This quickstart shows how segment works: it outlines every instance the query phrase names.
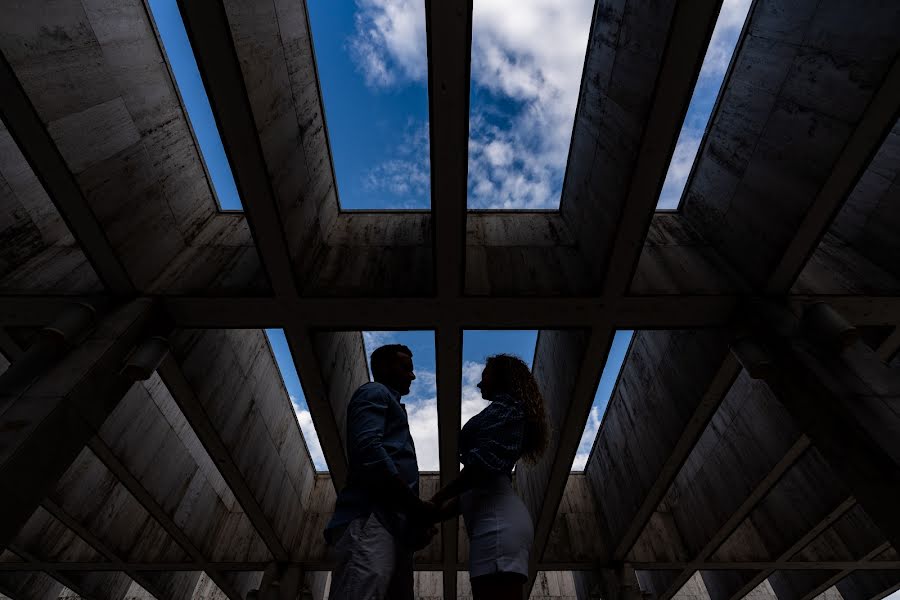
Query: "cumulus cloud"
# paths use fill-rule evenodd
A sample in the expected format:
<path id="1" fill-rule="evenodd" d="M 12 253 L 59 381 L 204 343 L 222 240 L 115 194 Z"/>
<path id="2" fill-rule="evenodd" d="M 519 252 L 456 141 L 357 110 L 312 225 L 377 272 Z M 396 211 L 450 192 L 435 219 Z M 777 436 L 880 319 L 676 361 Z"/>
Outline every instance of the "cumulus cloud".
<path id="1" fill-rule="evenodd" d="M 681 132 L 668 169 L 657 207 L 659 209 L 676 209 L 678 205 L 685 185 L 691 170 L 702 139 L 702 131 L 686 128 Z"/>
<path id="2" fill-rule="evenodd" d="M 584 59 L 593 1 L 577 0 L 562 4 L 552 0 L 494 0 L 475 3 L 473 19 L 472 79 L 480 100 L 473 105 L 470 126 L 469 163 L 469 205 L 496 208 L 548 208 L 558 203 Z M 425 23 L 422 0 L 357 0 L 356 29 L 349 45 L 357 65 L 372 88 L 381 88 L 408 83 L 426 84 L 427 77 Z M 418 173 L 410 157 L 381 164 L 375 171 L 388 186 L 399 183 L 405 173 Z"/>
<path id="3" fill-rule="evenodd" d="M 749 10 L 752 0 L 724 0 L 723 4 L 706 53 L 701 71 L 700 77 L 721 80 L 726 71 L 732 55 L 734 47 Z"/>
<path id="4" fill-rule="evenodd" d="M 357 0 L 357 11 L 355 15 L 355 31 L 348 43 L 351 54 L 369 86 L 376 87 L 387 87 L 404 81 L 421 81 L 427 77 L 425 24 L 424 3 L 420 0 Z"/>
<path id="5" fill-rule="evenodd" d="M 327 465 L 312 419 L 311 414 L 306 407 L 299 402 L 293 395 L 290 398 L 294 408 L 295 414 L 308 450 L 311 458 L 316 469 L 320 471 L 327 471 Z"/>
<path id="6" fill-rule="evenodd" d="M 405 208 L 413 208 L 427 203 L 430 195 L 430 156 L 428 123 L 410 120 L 407 124 L 402 143 L 392 151 L 394 156 L 376 165 L 367 171 L 363 180 L 363 187 L 368 192 L 388 192 L 397 197 L 406 197 L 411 204 Z"/>
<path id="7" fill-rule="evenodd" d="M 584 431 L 578 447 L 577 453 L 572 466 L 572 470 L 577 471 L 584 470 L 586 464 L 602 420 L 602 414 L 600 408 L 595 405 L 592 408 Z"/>

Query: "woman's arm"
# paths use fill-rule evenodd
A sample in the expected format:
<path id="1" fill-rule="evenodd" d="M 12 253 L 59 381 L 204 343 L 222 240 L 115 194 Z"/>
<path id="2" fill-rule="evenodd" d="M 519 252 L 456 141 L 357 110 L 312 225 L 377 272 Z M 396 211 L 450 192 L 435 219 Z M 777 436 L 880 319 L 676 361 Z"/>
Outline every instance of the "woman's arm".
<path id="1" fill-rule="evenodd" d="M 439 508 L 438 515 L 438 522 L 440 522 L 459 516 L 460 512 L 460 502 L 458 497 L 448 501 L 444 505 Z"/>
<path id="2" fill-rule="evenodd" d="M 473 465 L 464 467 L 457 477 L 442 488 L 432 497 L 431 502 L 440 507 L 443 503 L 458 497 L 459 495 L 472 488 L 485 478 L 487 473 L 482 469 Z"/>

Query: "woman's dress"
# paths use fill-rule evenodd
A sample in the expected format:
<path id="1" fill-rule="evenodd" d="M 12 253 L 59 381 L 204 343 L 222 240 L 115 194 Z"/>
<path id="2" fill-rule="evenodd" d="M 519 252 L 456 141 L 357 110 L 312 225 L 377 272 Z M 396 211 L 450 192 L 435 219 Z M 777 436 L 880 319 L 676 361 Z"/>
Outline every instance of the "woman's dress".
<path id="1" fill-rule="evenodd" d="M 522 453 L 525 429 L 525 413 L 520 401 L 507 394 L 499 394 L 493 397 L 491 404 L 467 423 L 461 431 L 459 441 L 459 458 L 463 465 L 481 470 L 489 474 L 474 487 L 460 496 L 460 506 L 470 541 L 470 578 L 496 573 L 517 573 L 527 578 L 529 557 L 534 535 L 531 517 L 526 507 L 512 487 L 512 469 Z"/>

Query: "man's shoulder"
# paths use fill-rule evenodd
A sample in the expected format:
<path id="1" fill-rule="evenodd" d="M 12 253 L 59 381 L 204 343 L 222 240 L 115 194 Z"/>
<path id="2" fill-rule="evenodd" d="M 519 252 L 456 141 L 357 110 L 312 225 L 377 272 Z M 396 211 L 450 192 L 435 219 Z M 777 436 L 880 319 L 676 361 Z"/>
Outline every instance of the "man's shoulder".
<path id="1" fill-rule="evenodd" d="M 390 389 L 384 384 L 376 382 L 366 382 L 357 388 L 353 395 L 353 398 L 364 398 L 368 399 L 373 398 L 382 398 L 386 401 L 394 397 Z"/>

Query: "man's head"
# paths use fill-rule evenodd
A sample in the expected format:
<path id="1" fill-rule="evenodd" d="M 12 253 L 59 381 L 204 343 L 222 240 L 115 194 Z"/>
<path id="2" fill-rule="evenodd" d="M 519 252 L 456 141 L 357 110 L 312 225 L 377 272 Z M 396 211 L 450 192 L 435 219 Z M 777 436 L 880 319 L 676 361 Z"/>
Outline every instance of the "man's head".
<path id="1" fill-rule="evenodd" d="M 407 346 L 399 344 L 391 344 L 379 347 L 371 354 L 371 365 L 374 380 L 388 386 L 403 395 L 409 394 L 411 382 L 416 379 L 413 369 L 412 352 Z"/>

